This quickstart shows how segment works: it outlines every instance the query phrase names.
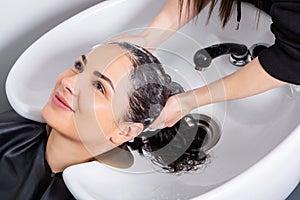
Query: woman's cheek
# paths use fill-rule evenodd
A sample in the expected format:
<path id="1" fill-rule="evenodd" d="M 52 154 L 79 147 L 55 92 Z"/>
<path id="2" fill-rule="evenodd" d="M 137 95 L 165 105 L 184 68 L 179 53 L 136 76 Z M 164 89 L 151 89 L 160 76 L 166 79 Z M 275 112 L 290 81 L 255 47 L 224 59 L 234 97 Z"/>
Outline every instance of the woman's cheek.
<path id="1" fill-rule="evenodd" d="M 98 125 L 102 132 L 106 134 L 106 135 L 112 132 L 113 132 L 116 127 L 116 124 L 117 120 L 113 113 L 111 108 L 109 107 L 111 106 L 105 106 L 107 107 L 103 107 L 98 109 L 96 109 L 95 115 L 96 113 L 97 121 Z"/>

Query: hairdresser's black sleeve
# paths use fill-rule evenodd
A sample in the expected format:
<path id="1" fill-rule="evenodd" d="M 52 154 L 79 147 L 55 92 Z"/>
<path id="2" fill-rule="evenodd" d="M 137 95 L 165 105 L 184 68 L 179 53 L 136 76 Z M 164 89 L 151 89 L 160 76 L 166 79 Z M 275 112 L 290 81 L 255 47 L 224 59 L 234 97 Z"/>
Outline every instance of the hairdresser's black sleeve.
<path id="1" fill-rule="evenodd" d="M 300 0 L 274 0 L 270 10 L 270 14 L 272 18 L 273 22 L 271 26 L 271 30 L 276 37 L 275 44 L 261 53 L 258 58 L 260 63 L 267 73 L 268 73 L 273 77 L 282 81 L 287 82 L 294 84 L 300 85 Z"/>

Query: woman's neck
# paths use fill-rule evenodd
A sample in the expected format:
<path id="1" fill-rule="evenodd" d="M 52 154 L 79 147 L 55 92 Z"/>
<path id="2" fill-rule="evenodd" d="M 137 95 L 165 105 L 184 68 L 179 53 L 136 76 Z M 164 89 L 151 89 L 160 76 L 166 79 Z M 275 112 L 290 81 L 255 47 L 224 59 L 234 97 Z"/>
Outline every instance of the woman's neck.
<path id="1" fill-rule="evenodd" d="M 119 148 L 114 148 L 114 145 L 110 144 L 102 144 L 100 148 L 97 149 L 97 153 L 90 153 L 84 145 L 79 141 L 74 141 L 62 134 L 58 132 L 54 129 L 52 129 L 49 135 L 46 147 L 46 159 L 53 173 L 62 172 L 66 168 L 72 165 L 78 164 L 94 160 L 101 162 L 114 167 L 121 168 L 127 168 L 133 165 L 133 157 L 130 151 L 125 147 L 125 149 Z"/>
<path id="2" fill-rule="evenodd" d="M 63 171 L 66 168 L 72 165 L 78 164 L 92 160 L 93 160 L 93 156 L 88 151 L 81 142 L 71 140 L 62 134 L 53 129 L 52 129 L 49 135 L 49 136 L 46 147 L 46 159 L 51 169 L 54 173 Z"/>

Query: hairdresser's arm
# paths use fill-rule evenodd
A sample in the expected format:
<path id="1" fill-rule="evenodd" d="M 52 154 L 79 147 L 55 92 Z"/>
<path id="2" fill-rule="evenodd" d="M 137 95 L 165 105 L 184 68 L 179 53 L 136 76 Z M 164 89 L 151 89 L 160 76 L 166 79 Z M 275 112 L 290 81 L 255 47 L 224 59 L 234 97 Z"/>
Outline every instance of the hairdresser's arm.
<path id="1" fill-rule="evenodd" d="M 192 19 L 195 15 L 192 10 L 189 13 L 185 6 L 186 0 L 184 3 L 181 18 L 179 14 L 180 13 L 179 9 L 178 0 L 169 0 L 163 8 L 156 17 L 152 21 L 147 28 L 146 28 L 140 33 L 136 35 L 122 35 L 119 37 L 112 40 L 113 41 L 126 41 L 134 43 L 144 47 L 145 48 L 152 50 L 156 48 L 184 25 Z M 192 4 L 190 7 L 193 8 Z"/>
<path id="2" fill-rule="evenodd" d="M 154 129 L 161 126 L 168 127 L 172 126 L 179 120 L 184 116 L 194 109 L 198 107 L 213 103 L 220 102 L 228 100 L 235 100 L 255 95 L 277 87 L 286 84 L 286 83 L 276 79 L 269 75 L 262 67 L 259 62 L 257 58 L 239 70 L 234 73 L 212 83 L 197 89 L 192 90 L 184 93 L 173 96 L 169 99 L 166 105 L 161 114 L 150 127 Z"/>

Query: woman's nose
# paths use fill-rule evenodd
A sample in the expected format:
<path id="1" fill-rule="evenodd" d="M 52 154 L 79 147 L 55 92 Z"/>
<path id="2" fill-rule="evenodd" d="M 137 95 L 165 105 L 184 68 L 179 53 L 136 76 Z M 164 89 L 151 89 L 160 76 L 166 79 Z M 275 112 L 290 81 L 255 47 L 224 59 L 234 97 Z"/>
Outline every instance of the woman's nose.
<path id="1" fill-rule="evenodd" d="M 69 93 L 73 95 L 78 95 L 78 91 L 75 86 L 76 82 L 76 77 L 74 76 L 69 76 L 71 77 L 66 77 L 61 80 L 62 86 L 64 91 Z"/>

